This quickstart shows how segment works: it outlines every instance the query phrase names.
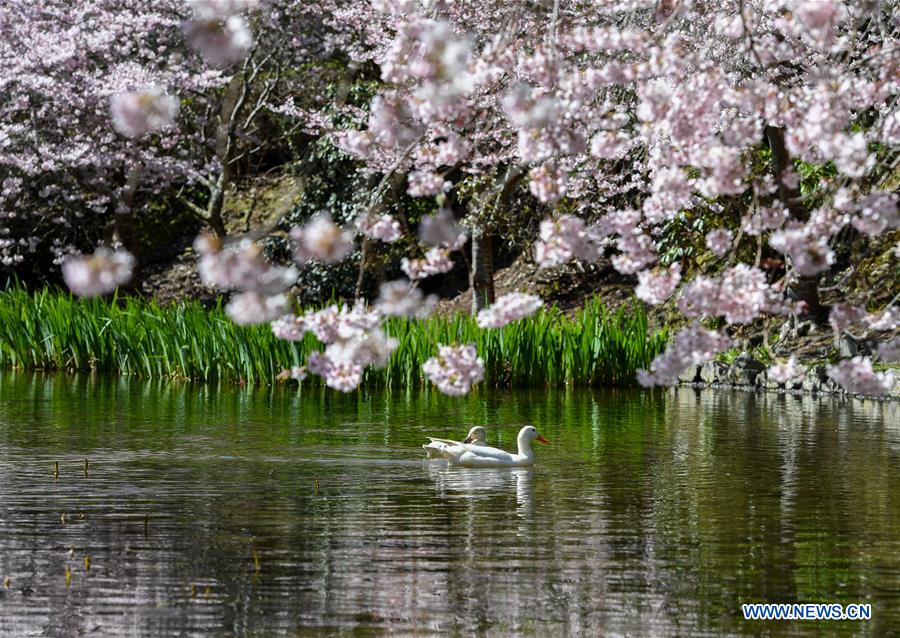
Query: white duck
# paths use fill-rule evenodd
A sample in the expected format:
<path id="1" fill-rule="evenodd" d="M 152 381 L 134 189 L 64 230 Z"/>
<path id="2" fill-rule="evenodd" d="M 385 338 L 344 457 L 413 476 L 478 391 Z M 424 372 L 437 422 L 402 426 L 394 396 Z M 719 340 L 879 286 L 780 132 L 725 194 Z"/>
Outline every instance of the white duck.
<path id="1" fill-rule="evenodd" d="M 441 449 L 441 453 L 448 461 L 450 465 L 464 467 L 513 467 L 530 466 L 534 464 L 534 453 L 531 446 L 532 440 L 547 444 L 551 443 L 545 438 L 532 426 L 525 426 L 520 431 L 517 437 L 518 454 L 513 454 L 496 448 L 485 446 L 474 446 L 464 444 L 460 446 L 448 446 Z"/>
<path id="2" fill-rule="evenodd" d="M 462 450 L 464 445 L 481 446 L 486 446 L 486 429 L 482 426 L 473 426 L 470 430 L 464 442 L 460 442 L 452 440 L 428 437 L 431 442 L 422 446 L 426 451 L 428 459 L 443 459 L 442 450 L 448 447 L 458 447 Z"/>

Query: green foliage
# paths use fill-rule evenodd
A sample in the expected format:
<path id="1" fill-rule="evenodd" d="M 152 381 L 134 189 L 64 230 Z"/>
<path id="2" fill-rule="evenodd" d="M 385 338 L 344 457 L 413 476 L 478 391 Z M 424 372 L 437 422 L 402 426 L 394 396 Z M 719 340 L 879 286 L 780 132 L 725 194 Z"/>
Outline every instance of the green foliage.
<path id="1" fill-rule="evenodd" d="M 197 302 L 163 306 L 136 298 L 104 300 L 78 300 L 67 294 L 46 290 L 32 294 L 16 287 L 0 294 L 0 366 L 28 369 L 94 371 L 135 375 L 147 378 L 167 378 L 248 383 L 270 383 L 284 367 L 303 365 L 309 352 L 323 348 L 311 334 L 297 344 L 277 339 L 266 326 L 240 327 L 229 320 L 220 306 L 208 311 Z M 386 329 L 400 344 L 384 370 L 368 370 L 364 383 L 369 386 L 407 387 L 427 385 L 421 371 L 422 363 L 437 352 L 437 344 L 474 343 L 485 362 L 487 383 L 494 386 L 633 385 L 636 370 L 645 366 L 665 347 L 666 331 L 649 335 L 646 316 L 638 306 L 631 312 L 608 313 L 596 298 L 569 318 L 555 307 L 497 330 L 481 330 L 470 315 L 458 315 L 420 320 L 393 319 L 386 322 Z M 303 384 L 321 384 L 316 377 Z"/>
<path id="2" fill-rule="evenodd" d="M 748 353 L 752 358 L 766 366 L 771 365 L 775 363 L 775 359 L 769 349 L 763 345 L 759 345 L 751 348 Z M 720 353 L 715 358 L 716 360 L 730 365 L 741 354 L 747 351 L 744 348 L 734 347 Z"/>
<path id="3" fill-rule="evenodd" d="M 721 225 L 722 219 L 722 210 L 710 207 L 697 207 L 697 208 L 681 210 L 663 225 L 659 240 L 660 265 L 667 266 L 676 262 L 691 264 L 707 251 L 705 244 L 705 237 L 708 232 Z"/>
<path id="4" fill-rule="evenodd" d="M 794 160 L 795 168 L 800 177 L 800 185 L 801 193 L 805 199 L 810 200 L 807 205 L 816 206 L 816 198 L 822 197 L 818 187 L 824 182 L 838 174 L 833 162 L 829 161 L 822 164 L 813 164 L 800 160 Z"/>

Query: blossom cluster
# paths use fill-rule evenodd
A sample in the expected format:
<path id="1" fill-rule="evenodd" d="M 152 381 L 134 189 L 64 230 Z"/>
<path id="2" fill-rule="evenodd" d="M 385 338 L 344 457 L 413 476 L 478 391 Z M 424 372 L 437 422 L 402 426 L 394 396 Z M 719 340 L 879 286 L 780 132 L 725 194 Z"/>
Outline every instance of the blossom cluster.
<path id="1" fill-rule="evenodd" d="M 166 94 L 160 87 L 152 86 L 138 91 L 118 94 L 113 97 L 111 103 L 111 112 L 113 127 L 123 135 L 130 138 L 139 138 L 149 133 L 173 127 L 179 110 L 179 103 L 177 98 Z"/>
<path id="2" fill-rule="evenodd" d="M 403 234 L 399 222 L 389 215 L 382 215 L 372 219 L 366 216 L 360 217 L 357 221 L 357 226 L 363 234 L 372 239 L 377 239 L 387 243 L 391 243 L 400 239 Z"/>
<path id="3" fill-rule="evenodd" d="M 635 291 L 636 296 L 647 303 L 653 305 L 661 304 L 671 297 L 681 280 L 681 267 L 677 263 L 672 265 L 667 269 L 660 268 L 644 270 L 638 273 L 638 285 Z"/>
<path id="4" fill-rule="evenodd" d="M 433 295 L 425 296 L 421 290 L 412 286 L 408 280 L 397 280 L 381 284 L 379 291 L 379 295 L 375 305 L 376 310 L 385 316 L 425 318 L 431 314 L 437 302 L 437 297 Z"/>
<path id="5" fill-rule="evenodd" d="M 306 332 L 311 332 L 326 345 L 324 352 L 315 352 L 310 355 L 306 368 L 308 372 L 323 377 L 327 386 L 342 392 L 349 392 L 357 388 L 362 380 L 365 367 L 383 368 L 398 344 L 396 339 L 387 336 L 381 328 L 382 319 L 378 312 L 367 309 L 363 304 L 358 303 L 352 309 L 333 305 L 318 311 L 311 311 L 301 316 L 286 315 L 272 322 L 271 327 L 277 337 L 292 341 L 300 341 Z"/>
<path id="6" fill-rule="evenodd" d="M 900 325 L 900 313 L 895 308 L 889 307 L 878 313 L 869 313 L 864 308 L 843 303 L 837 303 L 832 306 L 829 315 L 829 322 L 834 331 L 838 333 L 845 331 L 853 324 L 860 323 L 872 331 L 886 332 L 896 330 Z"/>
<path id="7" fill-rule="evenodd" d="M 236 242 L 225 244 L 215 236 L 203 234 L 194 241 L 194 248 L 199 254 L 198 272 L 204 284 L 220 289 L 237 291 L 226 306 L 226 311 L 235 323 L 249 325 L 269 322 L 289 312 L 290 302 L 285 292 L 297 279 L 298 273 L 295 269 L 275 266 L 265 259 L 260 245 L 246 238 Z"/>
<path id="8" fill-rule="evenodd" d="M 468 239 L 468 234 L 465 229 L 456 222 L 452 210 L 443 206 L 437 213 L 425 216 L 421 221 L 419 227 L 419 238 L 421 242 L 427 245 L 446 249 L 451 251 L 460 250 Z"/>
<path id="9" fill-rule="evenodd" d="M 484 379 L 484 362 L 478 355 L 474 345 L 467 345 L 453 346 L 443 345 L 439 346 L 439 356 L 428 359 L 423 365 L 423 371 L 442 393 L 452 396 L 462 396 L 468 393 L 473 385 Z"/>
<path id="10" fill-rule="evenodd" d="M 261 0 L 191 0 L 194 16 L 185 23 L 183 29 L 188 43 L 203 56 L 206 61 L 213 66 L 226 67 L 240 60 L 247 55 L 253 43 L 253 38 L 246 20 L 240 15 L 241 11 L 259 7 Z"/>
<path id="11" fill-rule="evenodd" d="M 772 234 L 769 243 L 773 248 L 787 255 L 791 258 L 794 267 L 801 276 L 813 276 L 829 268 L 835 261 L 834 253 L 828 243 L 829 235 L 820 233 L 813 226 L 796 223 L 791 223 L 788 227 Z"/>
<path id="12" fill-rule="evenodd" d="M 378 64 L 383 82 L 367 109 L 335 104 L 337 112 L 366 129 L 327 133 L 363 163 L 363 173 L 405 176 L 408 195 L 452 202 L 460 183 L 493 184 L 510 167 L 528 176 L 528 189 L 551 215 L 542 221 L 534 259 L 545 269 L 577 259 L 596 262 L 609 247 L 616 271 L 637 277 L 639 298 L 661 304 L 681 285 L 681 269 L 656 267 L 667 225 L 699 209 L 721 212 L 719 198 L 754 202 L 740 229 L 786 257 L 786 280 L 822 275 L 835 264 L 834 238 L 849 227 L 872 238 L 900 226 L 896 192 L 872 190 L 876 164 L 900 148 L 900 121 L 895 102 L 900 91 L 895 19 L 877 3 L 834 0 L 747 1 L 700 8 L 695 2 L 660 1 L 652 12 L 640 3 L 556 3 L 549 31 L 546 3 L 461 2 L 396 0 L 293 3 L 282 0 L 163 0 L 126 6 L 101 0 L 41 2 L 41 11 L 25 0 L 7 0 L 0 9 L 0 57 L 6 66 L 1 83 L 8 98 L 0 108 L 0 232 L 22 236 L 0 238 L 0 260 L 11 266 L 45 242 L 32 228 L 54 227 L 56 236 L 69 237 L 87 211 L 99 219 L 139 191 L 151 198 L 173 185 L 216 184 L 238 160 L 217 148 L 256 137 L 256 128 L 237 116 L 262 112 L 283 70 L 303 68 L 311 49 L 351 60 L 356 69 Z M 227 310 L 241 324 L 279 319 L 278 332 L 289 336 L 315 325 L 319 329 L 356 310 L 282 321 L 295 271 L 268 265 L 252 241 L 199 243 L 201 277 L 211 285 L 236 292 Z M 688 317 L 721 316 L 730 324 L 748 323 L 764 313 L 795 310 L 757 267 L 738 263 L 715 277 L 701 275 L 684 284 L 677 305 Z M 404 259 L 402 269 L 413 282 L 453 268 L 449 254 L 469 239 L 447 207 L 420 223 L 419 238 L 429 249 L 421 259 Z M 322 215 L 292 232 L 297 262 L 339 263 L 353 251 L 353 232 Z M 130 275 L 130 261 L 98 251 L 94 257 L 66 261 L 64 276 L 78 294 L 100 294 Z M 691 328 L 641 381 L 667 380 L 678 364 L 714 350 L 715 338 Z M 329 375 L 334 385 L 351 386 L 366 355 L 345 355 L 345 344 L 311 360 L 309 370 Z M 873 330 L 895 330 L 898 318 L 890 311 L 877 316 L 837 306 L 830 317 L 836 331 L 861 320 Z M 381 307 L 406 315 L 427 304 L 416 287 L 403 283 L 382 291 Z M 838 176 L 819 179 L 816 210 L 807 211 L 797 172 L 800 163 L 834 167 Z M 715 255 L 742 258 L 723 214 L 702 241 Z M 365 236 L 388 242 L 400 238 L 399 223 L 386 215 L 358 222 Z M 835 365 L 835 379 L 855 376 L 873 388 L 877 383 L 863 361 Z M 504 223 L 478 210 L 464 222 L 476 239 Z M 59 262 L 82 247 L 66 239 L 46 245 Z M 499 323 L 531 306 L 524 302 L 486 316 L 486 323 Z M 771 151 L 770 171 L 756 170 L 762 138 Z M 284 114 L 327 122 L 331 117 L 294 108 Z M 60 212 L 17 218 L 25 208 Z M 251 63 L 275 59 L 266 73 Z M 253 36 L 252 27 L 281 37 Z M 182 39 L 201 57 L 184 54 Z M 229 139 L 210 142 L 212 129 Z"/>
<path id="13" fill-rule="evenodd" d="M 674 385 L 678 382 L 678 378 L 691 366 L 699 365 L 711 359 L 720 352 L 730 347 L 732 341 L 724 333 L 705 329 L 695 323 L 679 331 L 663 353 L 653 359 L 649 371 L 641 369 L 638 373 L 638 382 L 645 387 Z"/>
<path id="14" fill-rule="evenodd" d="M 314 260 L 326 263 L 336 263 L 341 261 L 351 253 L 354 247 L 354 233 L 349 229 L 340 227 L 333 222 L 328 213 L 318 215 L 304 226 L 293 228 L 290 234 L 295 243 L 294 254 L 295 260 L 301 264 Z M 387 222 L 388 230 L 392 230 L 391 224 Z"/>
<path id="15" fill-rule="evenodd" d="M 763 313 L 781 309 L 774 302 L 777 296 L 767 283 L 765 273 L 759 269 L 741 263 L 723 272 L 722 277 L 714 278 L 699 275 L 683 289 L 677 303 L 679 310 L 689 317 L 723 316 L 728 324 L 746 324 L 752 322 Z"/>
<path id="16" fill-rule="evenodd" d="M 719 257 L 724 257 L 731 247 L 732 235 L 731 231 L 724 229 L 716 229 L 708 233 L 705 238 L 706 246 Z"/>
<path id="17" fill-rule="evenodd" d="M 540 239 L 535 246 L 535 260 L 541 268 L 550 268 L 562 265 L 575 258 L 594 262 L 601 254 L 607 234 L 599 225 L 586 225 L 581 218 L 571 215 L 565 214 L 553 219 L 545 219 L 540 226 Z"/>
<path id="18" fill-rule="evenodd" d="M 477 323 L 482 328 L 501 328 L 510 323 L 532 315 L 543 305 L 543 301 L 537 296 L 518 292 L 513 292 L 500 297 L 489 307 L 480 311 L 477 316 Z"/>
<path id="19" fill-rule="evenodd" d="M 122 249 L 114 250 L 100 247 L 91 256 L 71 258 L 62 265 L 62 272 L 66 284 L 72 292 L 81 297 L 92 297 L 107 294 L 130 281 L 135 263 L 134 257 L 128 252 Z"/>
<path id="20" fill-rule="evenodd" d="M 453 267 L 453 262 L 450 258 L 447 250 L 442 248 L 432 248 L 426 252 L 425 257 L 421 259 L 414 259 L 402 258 L 401 263 L 401 268 L 410 280 L 418 280 L 438 274 L 449 272 Z"/>
<path id="21" fill-rule="evenodd" d="M 894 383 L 894 372 L 890 371 L 882 373 L 875 372 L 870 358 L 861 356 L 857 356 L 826 367 L 826 375 L 836 383 L 849 392 L 875 396 L 882 396 L 890 391 Z"/>
<path id="22" fill-rule="evenodd" d="M 777 383 L 784 384 L 803 375 L 806 369 L 803 365 L 798 363 L 796 357 L 792 355 L 786 362 L 773 365 L 768 368 L 767 373 L 769 379 Z"/>
<path id="23" fill-rule="evenodd" d="M 878 356 L 882 361 L 894 363 L 900 362 L 900 336 L 899 336 L 878 345 L 877 352 Z"/>

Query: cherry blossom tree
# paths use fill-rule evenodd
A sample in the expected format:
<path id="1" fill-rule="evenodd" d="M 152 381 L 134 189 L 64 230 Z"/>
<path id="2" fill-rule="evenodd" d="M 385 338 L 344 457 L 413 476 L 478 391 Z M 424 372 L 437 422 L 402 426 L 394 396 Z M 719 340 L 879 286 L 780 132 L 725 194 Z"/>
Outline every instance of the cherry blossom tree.
<path id="1" fill-rule="evenodd" d="M 734 230 L 722 226 L 705 236 L 707 248 L 725 261 L 725 270 L 683 282 L 676 304 L 685 315 L 698 319 L 722 317 L 726 324 L 745 324 L 769 314 L 805 314 L 820 321 L 828 314 L 818 296 L 818 277 L 834 263 L 834 239 L 848 226 L 870 237 L 900 226 L 896 194 L 878 187 L 896 162 L 898 139 L 898 62 L 896 8 L 891 2 L 844 3 L 837 0 L 714 3 L 662 0 L 656 3 L 555 3 L 523 7 L 500 3 L 432 3 L 427 11 L 410 2 L 378 3 L 387 24 L 372 19 L 377 29 L 393 28 L 394 38 L 377 56 L 387 88 L 373 101 L 367 128 L 343 138 L 344 147 L 377 171 L 401 156 L 407 164 L 412 195 L 442 197 L 461 189 L 461 182 L 446 179 L 460 171 L 483 176 L 515 166 L 526 172 L 531 194 L 556 213 L 543 223 L 535 254 L 540 266 L 556 267 L 572 259 L 592 261 L 612 250 L 612 266 L 624 274 L 638 274 L 640 297 L 657 303 L 671 296 L 681 272 L 660 273 L 659 233 L 684 211 L 714 211 L 729 202 L 740 202 L 747 213 Z M 672 384 L 684 368 L 713 356 L 731 342 L 721 332 L 709 333 L 694 326 L 679 334 L 672 347 L 640 380 L 647 385 Z M 756 264 L 733 264 L 739 242 L 752 238 L 787 258 L 788 274 L 776 283 Z M 798 171 L 803 166 L 828 166 L 832 177 L 817 184 L 812 195 L 802 192 Z M 870 376 L 867 364 L 847 364 L 831 376 L 845 387 L 853 369 Z M 473 210 L 467 217 L 477 237 L 487 223 Z M 465 150 L 441 161 L 444 147 Z M 896 319 L 882 327 L 896 331 Z"/>
<path id="2" fill-rule="evenodd" d="M 187 6 L 173 0 L 137 9 L 124 0 L 93 0 L 73 10 L 61 1 L 40 9 L 15 0 L 0 16 L 0 61 L 17 72 L 4 75 L 2 90 L 12 96 L 0 124 L 0 164 L 10 171 L 0 198 L 4 221 L 15 220 L 20 206 L 30 215 L 14 243 L 2 247 L 4 259 L 15 262 L 41 241 L 40 224 L 72 225 L 71 214 L 112 217 L 174 184 L 204 187 L 209 197 L 185 203 L 213 227 L 236 163 L 252 152 L 256 117 L 266 111 L 289 117 L 308 135 L 325 136 L 355 159 L 374 187 L 352 228 L 321 215 L 291 232 L 298 264 L 339 261 L 352 251 L 360 231 L 361 271 L 375 242 L 393 242 L 413 230 L 385 212 L 384 199 L 400 179 L 408 196 L 431 201 L 436 212 L 420 224 L 416 251 L 401 263 L 407 278 L 384 286 L 374 311 L 361 304 L 302 317 L 278 316 L 292 271 L 265 265 L 250 238 L 200 242 L 205 280 L 239 292 L 229 312 L 241 323 L 269 322 L 286 339 L 311 329 L 328 347 L 307 366 L 339 391 L 356 388 L 367 365 L 382 365 L 393 346 L 380 332 L 381 313 L 421 316 L 419 280 L 450 270 L 458 257 L 470 267 L 474 306 L 484 327 L 496 328 L 535 311 L 541 301 L 517 295 L 492 302 L 492 241 L 510 227 L 535 229 L 534 259 L 542 269 L 609 258 L 612 268 L 637 280 L 637 297 L 652 305 L 671 301 L 690 322 L 638 380 L 644 385 L 671 385 L 688 366 L 702 363 L 733 344 L 726 330 L 771 315 L 802 315 L 823 323 L 830 314 L 819 298 L 819 279 L 836 263 L 836 243 L 849 232 L 871 239 L 900 227 L 897 194 L 886 185 L 896 170 L 900 143 L 898 13 L 890 0 L 685 0 L 509 3 L 501 0 L 391 0 L 308 3 L 196 0 Z M 377 68 L 379 87 L 367 110 L 342 103 L 296 105 L 305 87 L 288 88 L 285 77 L 335 54 L 363 74 Z M 425 371 L 442 391 L 463 394 L 482 378 L 480 358 L 466 344 L 443 344 Z M 715 255 L 715 266 L 694 273 L 666 250 L 665 238 L 692 214 L 712 221 L 699 237 L 677 236 Z M 828 368 L 832 380 L 853 391 L 881 392 L 893 382 L 861 357 Z M 831 325 L 841 331 L 848 317 L 883 332 L 897 331 L 897 313 L 830 308 Z M 100 277 L 97 270 L 123 266 L 106 254 L 72 271 L 102 292 L 120 277 Z M 763 255 L 782 256 L 787 266 L 783 274 L 761 268 Z M 785 381 L 798 373 L 791 361 L 773 371 Z M 72 44 L 81 38 L 95 55 L 79 55 Z M 325 110 L 357 125 L 338 127 Z M 73 243 L 61 240 L 54 249 L 61 257 Z"/>
<path id="3" fill-rule="evenodd" d="M 281 128 L 272 124 L 287 92 L 285 69 L 290 69 L 294 79 L 310 60 L 327 61 L 334 45 L 331 29 L 324 21 L 329 6 L 310 3 L 263 3 L 256 0 L 163 0 L 148 3 L 125 0 L 48 1 L 39 3 L 13 0 L 0 4 L 0 114 L 0 261 L 10 267 L 49 255 L 57 264 L 99 243 L 128 243 L 129 215 L 142 213 L 153 202 L 189 209 L 221 236 L 225 232 L 221 211 L 226 191 L 237 170 L 301 129 L 295 121 Z"/>

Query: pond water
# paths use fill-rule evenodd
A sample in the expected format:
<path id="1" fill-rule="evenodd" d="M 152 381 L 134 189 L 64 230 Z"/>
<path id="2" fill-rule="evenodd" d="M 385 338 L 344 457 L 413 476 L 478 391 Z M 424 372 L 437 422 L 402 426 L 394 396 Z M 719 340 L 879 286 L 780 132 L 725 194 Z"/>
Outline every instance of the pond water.
<path id="1" fill-rule="evenodd" d="M 900 404 L 722 391 L 606 391 L 488 392 L 457 400 L 426 392 L 345 395 L 291 388 L 246 389 L 8 373 L 0 377 L 0 581 L 0 636 L 363 635 L 629 635 L 810 634 L 883 635 L 900 630 Z M 553 443 L 538 450 L 534 470 L 464 470 L 422 460 L 425 434 L 460 438 L 474 422 L 488 425 L 490 443 L 511 448 L 521 424 L 535 424 Z M 744 622 L 740 602 L 871 602 L 873 619 L 866 622 Z"/>

